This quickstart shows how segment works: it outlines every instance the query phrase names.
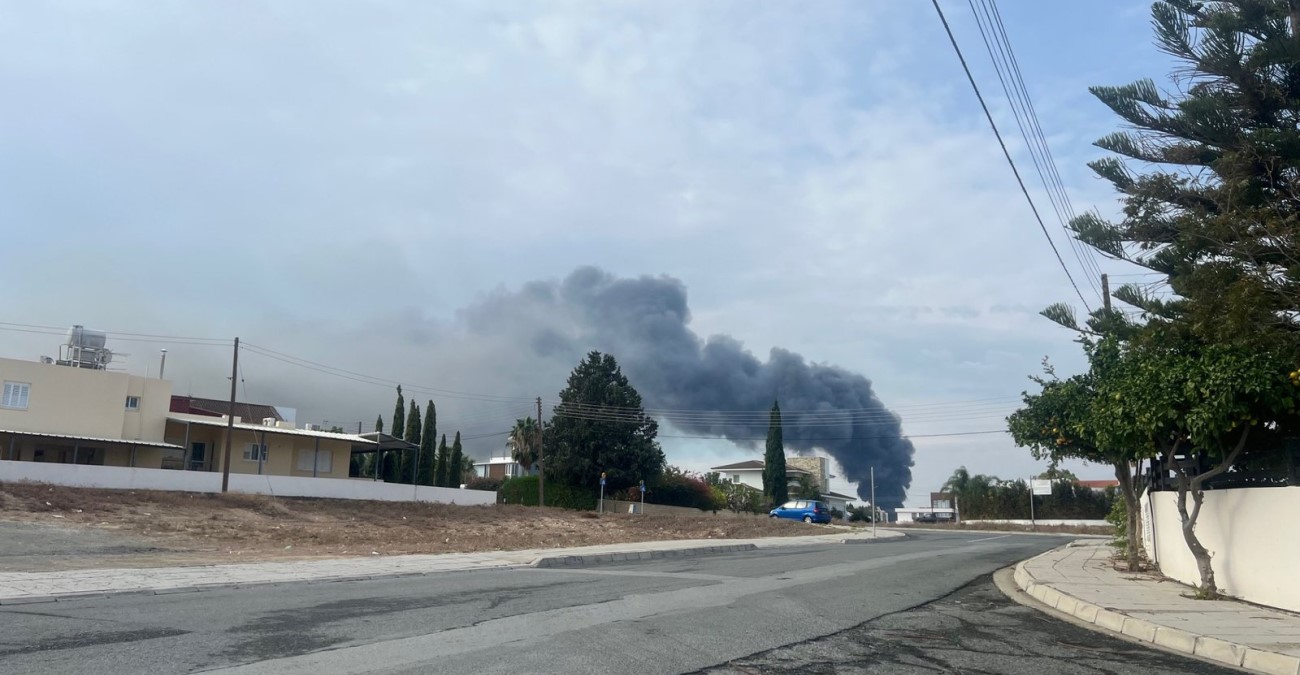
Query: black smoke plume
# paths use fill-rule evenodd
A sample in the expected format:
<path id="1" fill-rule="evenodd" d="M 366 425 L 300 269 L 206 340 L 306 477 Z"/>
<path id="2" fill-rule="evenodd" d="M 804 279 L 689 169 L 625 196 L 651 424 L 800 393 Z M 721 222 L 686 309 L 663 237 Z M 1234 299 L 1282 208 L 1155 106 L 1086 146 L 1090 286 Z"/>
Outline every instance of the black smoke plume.
<path id="1" fill-rule="evenodd" d="M 594 267 L 579 268 L 560 282 L 533 282 L 514 292 L 500 291 L 461 314 L 473 334 L 528 331 L 528 344 L 536 356 L 548 361 L 560 359 L 572 366 L 591 348 L 614 354 L 649 409 L 766 412 L 777 399 L 783 411 L 785 447 L 806 454 L 819 447 L 836 460 L 844 471 L 843 478 L 858 483 L 859 498 L 870 498 L 869 471 L 874 467 L 877 500 L 882 509 L 901 507 L 911 481 L 914 447 L 901 433 L 900 420 L 874 395 L 869 379 L 839 367 L 806 362 L 801 355 L 779 348 L 773 348 L 764 362 L 725 334 L 702 339 L 691 328 L 686 288 L 680 281 L 667 277 L 617 278 Z M 757 448 L 768 430 L 765 416 L 737 419 L 736 415 L 673 417 L 671 424 L 685 433 L 727 438 L 744 447 Z"/>

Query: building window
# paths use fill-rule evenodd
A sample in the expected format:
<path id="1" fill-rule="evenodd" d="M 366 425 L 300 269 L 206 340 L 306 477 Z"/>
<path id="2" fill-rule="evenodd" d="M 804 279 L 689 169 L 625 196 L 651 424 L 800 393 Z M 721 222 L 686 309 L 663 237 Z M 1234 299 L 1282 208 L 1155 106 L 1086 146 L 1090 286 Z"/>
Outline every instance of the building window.
<path id="1" fill-rule="evenodd" d="M 140 406 L 140 397 L 136 396 L 126 396 L 126 404 L 125 406 L 127 410 L 138 410 Z"/>
<path id="2" fill-rule="evenodd" d="M 254 443 L 250 443 L 245 446 L 243 454 L 243 460 L 251 462 L 255 462 L 259 461 L 258 452 L 259 444 Z M 263 444 L 261 447 L 261 454 L 260 461 L 265 462 L 267 458 L 267 447 Z"/>
<path id="3" fill-rule="evenodd" d="M 28 408 L 30 384 L 25 383 L 5 381 L 3 385 L 3 390 L 0 394 L 0 407 L 24 410 Z"/>
<path id="4" fill-rule="evenodd" d="M 741 482 L 741 478 L 740 474 L 733 474 L 732 477 L 732 482 L 736 483 L 740 483 Z"/>
<path id="5" fill-rule="evenodd" d="M 297 470 L 304 472 L 311 472 L 314 468 L 317 473 L 328 473 L 332 472 L 332 452 L 328 450 L 299 449 L 297 455 Z"/>

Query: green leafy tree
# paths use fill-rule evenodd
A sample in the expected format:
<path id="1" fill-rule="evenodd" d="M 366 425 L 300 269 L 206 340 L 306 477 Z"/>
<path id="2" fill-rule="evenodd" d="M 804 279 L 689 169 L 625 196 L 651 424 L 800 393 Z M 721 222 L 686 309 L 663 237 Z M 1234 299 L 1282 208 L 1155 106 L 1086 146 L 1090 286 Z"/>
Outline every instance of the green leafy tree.
<path id="1" fill-rule="evenodd" d="M 762 475 L 764 493 L 772 506 L 780 505 L 788 500 L 788 482 L 783 439 L 783 430 L 781 414 L 778 402 L 774 401 L 770 414 L 769 428 L 766 441 L 764 467 Z"/>
<path id="2" fill-rule="evenodd" d="M 1197 564 L 1201 583 L 1197 594 L 1210 599 L 1219 596 L 1210 554 L 1195 532 L 1204 497 L 1204 482 L 1227 471 L 1250 455 L 1247 442 L 1257 443 L 1256 455 L 1275 453 L 1281 433 L 1295 428 L 1297 385 L 1276 353 L 1244 346 L 1212 345 L 1171 341 L 1133 345 L 1121 355 L 1114 376 L 1104 380 L 1098 396 L 1121 426 L 1129 428 L 1128 436 L 1148 438 L 1158 451 L 1164 470 L 1176 476 L 1177 503 L 1183 537 Z"/>
<path id="3" fill-rule="evenodd" d="M 428 401 L 425 413 L 419 446 L 419 457 L 417 463 L 417 484 L 431 486 L 435 485 L 436 467 L 437 418 L 436 407 L 433 401 Z"/>
<path id="4" fill-rule="evenodd" d="M 1008 428 L 1017 445 L 1029 448 L 1035 458 L 1049 460 L 1055 465 L 1065 458 L 1109 465 L 1120 484 L 1120 493 L 1126 504 L 1130 531 L 1140 531 L 1140 492 L 1136 475 L 1141 461 L 1154 455 L 1155 449 L 1150 439 L 1134 429 L 1115 408 L 1114 401 L 1099 396 L 1098 386 L 1114 378 L 1122 344 L 1115 338 L 1109 337 L 1096 343 L 1088 338 L 1082 339 L 1091 367 L 1088 372 L 1061 380 L 1045 359 L 1043 376 L 1030 378 L 1041 387 L 1039 393 L 1023 393 L 1023 406 L 1008 418 Z M 1130 537 L 1125 550 L 1126 562 L 1131 571 L 1141 567 L 1139 541 Z M 962 505 L 972 505 L 963 498 Z"/>
<path id="5" fill-rule="evenodd" d="M 446 487 L 458 487 L 462 484 L 464 473 L 464 457 L 460 432 L 456 431 L 449 458 L 447 480 Z"/>
<path id="6" fill-rule="evenodd" d="M 810 476 L 806 475 L 800 475 L 798 479 L 796 492 L 794 496 L 795 499 L 814 500 L 821 500 L 821 492 L 813 482 Z"/>
<path id="7" fill-rule="evenodd" d="M 400 384 L 397 387 L 397 398 L 393 415 L 391 429 L 391 434 L 398 438 L 404 438 L 403 435 L 406 429 L 405 420 L 405 402 Z"/>
<path id="8" fill-rule="evenodd" d="M 650 483 L 664 471 L 665 456 L 656 440 L 657 422 L 644 413 L 641 397 L 622 372 L 613 356 L 593 351 L 570 374 L 565 389 L 561 391 L 549 433 L 545 434 L 546 472 L 547 480 L 577 487 L 598 487 L 601 472 L 607 473 L 607 489 L 612 492 L 623 490 L 643 479 Z"/>
<path id="9" fill-rule="evenodd" d="M 447 443 L 446 435 L 443 434 L 438 448 L 435 466 L 435 486 L 444 487 L 448 484 L 450 453 Z"/>
<path id="10" fill-rule="evenodd" d="M 416 463 L 418 459 L 418 449 L 421 442 L 423 426 L 421 421 L 420 410 L 417 402 L 413 398 L 410 402 L 409 414 L 407 413 L 404 440 L 415 445 L 415 448 L 406 449 L 401 452 L 402 471 L 401 482 L 414 484 L 416 480 Z"/>
<path id="11" fill-rule="evenodd" d="M 375 431 L 381 434 L 384 430 L 384 423 L 381 415 L 377 417 L 375 425 Z"/>

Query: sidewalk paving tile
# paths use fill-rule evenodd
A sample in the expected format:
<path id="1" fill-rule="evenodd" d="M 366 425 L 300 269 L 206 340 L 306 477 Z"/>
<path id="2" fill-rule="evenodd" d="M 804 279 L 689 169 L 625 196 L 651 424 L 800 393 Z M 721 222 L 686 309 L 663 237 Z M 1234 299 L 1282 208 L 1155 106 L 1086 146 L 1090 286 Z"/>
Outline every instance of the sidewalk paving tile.
<path id="1" fill-rule="evenodd" d="M 1300 675 L 1300 616 L 1231 600 L 1203 601 L 1189 597 L 1192 589 L 1154 575 L 1117 571 L 1111 560 L 1113 552 L 1103 541 L 1079 541 L 1017 564 L 1014 579 L 1023 590 L 1059 610 L 1102 628 L 1177 651 L 1262 673 Z"/>

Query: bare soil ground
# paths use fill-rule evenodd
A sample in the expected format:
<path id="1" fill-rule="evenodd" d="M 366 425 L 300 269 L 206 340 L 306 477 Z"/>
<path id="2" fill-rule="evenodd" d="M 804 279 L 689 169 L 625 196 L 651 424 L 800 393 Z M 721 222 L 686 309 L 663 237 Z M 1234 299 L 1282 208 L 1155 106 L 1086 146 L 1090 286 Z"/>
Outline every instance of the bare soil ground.
<path id="1" fill-rule="evenodd" d="M 0 522 L 9 521 L 9 535 L 0 536 L 0 569 L 51 568 L 39 565 L 41 558 L 59 558 L 57 567 L 145 566 L 305 558 L 486 551 L 562 547 L 659 540 L 793 536 L 823 533 L 821 528 L 791 521 L 762 518 L 722 518 L 713 516 L 604 514 L 517 506 L 454 506 L 441 504 L 269 497 L 237 494 L 220 495 L 136 490 L 107 490 L 12 482 L 0 484 Z M 31 528 L 36 524 L 115 537 L 121 544 L 81 550 L 51 548 L 40 543 L 56 538 L 37 536 Z"/>

